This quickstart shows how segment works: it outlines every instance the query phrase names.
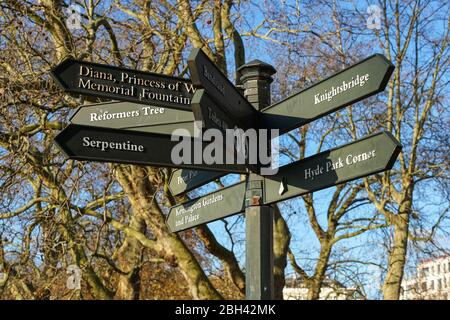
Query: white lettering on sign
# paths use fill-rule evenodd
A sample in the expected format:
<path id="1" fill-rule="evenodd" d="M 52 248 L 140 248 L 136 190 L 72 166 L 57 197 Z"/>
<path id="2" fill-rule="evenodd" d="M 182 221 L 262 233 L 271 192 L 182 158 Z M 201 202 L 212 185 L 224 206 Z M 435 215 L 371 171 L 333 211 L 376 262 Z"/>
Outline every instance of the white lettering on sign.
<path id="1" fill-rule="evenodd" d="M 340 157 L 335 161 L 328 161 L 324 164 L 318 164 L 313 167 L 308 168 L 304 169 L 304 180 L 314 180 L 315 178 L 327 173 L 336 171 L 336 170 L 362 162 L 366 161 L 370 159 L 375 158 L 376 154 L 376 150 L 371 150 L 369 151 L 354 155 L 355 154 L 348 154 L 344 159 Z"/>
<path id="2" fill-rule="evenodd" d="M 223 194 L 216 195 L 212 195 L 209 197 L 205 197 L 200 201 L 195 203 L 188 207 L 181 206 L 175 209 L 175 216 L 179 218 L 175 222 L 175 226 L 180 226 L 188 223 L 192 223 L 198 220 L 200 217 L 198 213 L 195 212 L 198 210 L 207 207 L 224 199 Z"/>
<path id="3" fill-rule="evenodd" d="M 150 116 L 157 115 L 165 113 L 165 109 L 161 107 L 147 106 L 142 106 L 140 110 L 136 110 L 116 112 L 102 111 L 104 112 L 94 112 L 90 113 L 90 122 L 113 120 L 121 119 L 134 118 L 142 116 Z"/>
<path id="4" fill-rule="evenodd" d="M 114 85 L 110 85 L 102 83 L 98 83 L 91 81 L 91 79 L 84 80 L 80 77 L 78 87 L 84 89 L 92 91 L 103 92 L 112 94 L 116 94 L 124 96 L 135 96 L 135 87 L 133 86 L 129 87 L 125 87 L 122 85 L 118 86 Z"/>
<path id="5" fill-rule="evenodd" d="M 208 115 L 209 119 L 215 123 L 219 128 L 220 129 L 226 130 L 229 129 L 229 125 L 223 120 L 217 116 L 216 112 L 214 112 L 209 106 L 208 108 Z"/>
<path id="6" fill-rule="evenodd" d="M 195 177 L 199 174 L 199 172 L 194 170 L 191 170 L 184 174 L 182 174 L 178 177 L 177 178 L 177 184 L 187 183 L 190 180 Z"/>
<path id="7" fill-rule="evenodd" d="M 206 79 L 223 95 L 225 94 L 224 91 L 224 85 L 221 83 L 220 83 L 218 79 L 216 79 L 214 75 L 208 69 L 204 64 L 203 66 L 203 74 Z"/>
<path id="8" fill-rule="evenodd" d="M 89 137 L 83 137 L 83 146 L 86 147 L 94 148 L 99 149 L 104 152 L 111 150 L 129 151 L 136 152 L 144 152 L 145 149 L 143 145 L 139 145 L 131 143 L 130 141 L 122 142 L 114 142 L 98 140 L 93 140 Z"/>
<path id="9" fill-rule="evenodd" d="M 141 108 L 143 109 L 144 114 L 145 116 L 152 115 L 162 114 L 165 113 L 165 109 L 163 108 L 154 107 L 150 106 L 151 107 L 145 106 Z"/>
<path id="10" fill-rule="evenodd" d="M 343 81 L 341 85 L 337 86 L 338 87 L 333 86 L 329 89 L 325 90 L 323 93 L 319 93 L 314 95 L 314 105 L 319 104 L 325 101 L 329 102 L 338 95 L 358 86 L 363 87 L 369 80 L 369 73 L 364 75 L 356 75 L 356 77 L 352 77 L 350 81 Z"/>
<path id="11" fill-rule="evenodd" d="M 111 81 L 115 81 L 115 79 L 111 73 L 99 71 L 89 67 L 81 65 L 80 67 L 80 71 L 79 75 L 85 77 L 93 78 L 98 79 L 106 80 Z"/>
<path id="12" fill-rule="evenodd" d="M 190 103 L 190 99 L 180 94 L 179 95 L 175 95 L 171 93 L 169 94 L 151 91 L 150 89 L 144 88 L 143 88 L 138 96 L 139 100 L 143 101 L 144 100 L 150 100 L 164 102 L 168 102 L 180 104 L 189 105 Z"/>
<path id="13" fill-rule="evenodd" d="M 180 81 L 176 81 L 163 78 L 159 79 L 150 79 L 134 74 L 126 72 L 115 73 L 96 69 L 96 67 L 89 67 L 84 65 L 80 65 L 79 70 L 78 88 L 86 90 L 137 98 L 142 101 L 148 100 L 162 102 L 168 102 L 177 104 L 190 105 L 190 98 L 185 94 L 189 95 L 195 93 L 195 88 L 192 83 L 188 83 Z"/>

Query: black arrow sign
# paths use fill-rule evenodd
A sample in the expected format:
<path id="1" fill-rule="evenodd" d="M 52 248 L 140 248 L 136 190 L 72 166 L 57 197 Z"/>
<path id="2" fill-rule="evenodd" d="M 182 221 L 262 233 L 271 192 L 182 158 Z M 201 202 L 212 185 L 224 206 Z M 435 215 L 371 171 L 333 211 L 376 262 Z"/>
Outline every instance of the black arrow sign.
<path id="1" fill-rule="evenodd" d="M 230 81 L 207 56 L 201 49 L 195 47 L 191 52 L 188 58 L 188 64 L 191 75 L 192 82 L 195 86 L 204 88 L 208 95 L 217 102 L 221 110 L 215 110 L 216 114 L 225 113 L 233 123 L 232 129 L 235 125 L 243 129 L 254 128 L 258 128 L 260 119 L 260 114 L 247 100 Z M 230 122 L 229 120 L 223 119 L 224 122 Z"/>
<path id="2" fill-rule="evenodd" d="M 67 59 L 50 71 L 53 77 L 63 90 L 72 93 L 123 101 L 127 101 L 184 110 L 191 110 L 190 101 L 195 90 L 190 81 L 186 79 L 130 69 L 71 59 Z"/>
<path id="3" fill-rule="evenodd" d="M 246 173 L 247 171 L 244 165 L 236 164 L 228 164 L 204 163 L 202 155 L 208 144 L 201 141 L 187 137 L 176 137 L 188 142 L 191 157 L 185 156 L 190 163 L 174 163 L 171 156 L 173 148 L 179 144 L 179 141 L 172 141 L 171 137 L 163 134 L 147 133 L 117 129 L 113 129 L 75 125 L 71 124 L 56 136 L 55 141 L 68 158 L 79 160 L 135 164 L 154 166 L 173 167 L 241 173 Z M 224 158 L 222 163 L 226 163 Z"/>
<path id="4" fill-rule="evenodd" d="M 307 158 L 289 164 L 280 168 L 278 174 L 264 177 L 265 190 L 264 203 L 269 204 L 299 196 L 373 174 L 391 169 L 402 147 L 398 141 L 388 132 L 382 132 L 364 138 L 337 148 L 322 152 Z"/>
<path id="5" fill-rule="evenodd" d="M 382 54 L 375 54 L 319 82 L 314 84 L 303 90 L 285 99 L 262 110 L 265 127 L 279 129 L 281 134 L 304 125 L 316 119 L 336 111 L 342 108 L 362 100 L 368 97 L 384 90 L 395 67 Z"/>
<path id="6" fill-rule="evenodd" d="M 220 130 L 225 138 L 224 141 L 224 145 L 227 151 L 231 153 L 236 153 L 247 162 L 249 162 L 249 154 L 250 150 L 249 143 L 253 143 L 259 147 L 259 144 L 248 140 L 245 135 L 245 130 L 235 130 L 241 128 L 230 116 L 219 107 L 220 103 L 212 99 L 206 91 L 205 89 L 197 89 L 197 90 L 192 99 L 192 103 L 191 103 L 194 115 L 197 121 L 202 121 L 203 128 L 211 129 L 211 128 Z M 254 172 L 259 172 L 258 163 L 253 163 L 248 165 L 249 169 Z M 231 144 L 227 142 L 227 137 L 231 141 L 231 137 L 235 143 Z M 256 130 L 255 133 L 255 137 L 258 137 Z"/>

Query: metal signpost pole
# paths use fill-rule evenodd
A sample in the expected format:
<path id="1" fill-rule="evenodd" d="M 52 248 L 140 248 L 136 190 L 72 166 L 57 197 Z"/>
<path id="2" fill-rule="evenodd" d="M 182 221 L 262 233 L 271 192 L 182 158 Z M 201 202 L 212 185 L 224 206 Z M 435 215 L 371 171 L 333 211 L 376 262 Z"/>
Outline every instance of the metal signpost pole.
<path id="1" fill-rule="evenodd" d="M 263 205 L 263 177 L 253 173 L 251 173 L 248 178 L 247 182 L 245 218 L 246 222 L 246 300 L 271 300 L 274 296 L 273 257 L 273 207 Z M 272 66 L 257 60 L 255 60 L 240 67 L 239 71 L 242 75 L 241 79 L 245 90 L 244 94 L 248 100 L 255 108 L 259 110 L 270 105 L 270 84 L 273 80 L 271 76 L 277 71 Z"/>

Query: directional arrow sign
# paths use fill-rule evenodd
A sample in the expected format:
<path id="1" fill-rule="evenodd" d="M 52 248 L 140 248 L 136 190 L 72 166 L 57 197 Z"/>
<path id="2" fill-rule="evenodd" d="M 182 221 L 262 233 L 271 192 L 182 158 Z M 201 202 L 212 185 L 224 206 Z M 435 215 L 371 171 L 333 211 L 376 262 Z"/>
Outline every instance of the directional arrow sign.
<path id="1" fill-rule="evenodd" d="M 253 128 L 258 128 L 259 124 L 259 113 L 236 88 L 231 82 L 217 67 L 207 56 L 201 49 L 197 48 L 192 50 L 188 58 L 188 64 L 191 75 L 192 82 L 195 86 L 204 88 L 207 93 L 218 105 L 223 113 L 227 114 L 229 118 L 235 123 L 231 127 L 237 126 L 242 129 Z M 218 117 L 219 115 L 219 110 L 214 110 Z M 230 121 L 222 119 L 225 123 Z"/>
<path id="2" fill-rule="evenodd" d="M 185 129 L 192 135 L 194 134 L 194 117 L 192 111 L 178 110 L 167 108 L 127 102 L 110 102 L 106 103 L 94 104 L 79 107 L 69 121 L 73 124 L 120 129 L 126 129 L 134 131 L 138 131 L 164 134 L 171 135 L 174 130 L 182 128 Z"/>
<path id="3" fill-rule="evenodd" d="M 225 188 L 202 197 L 194 199 L 182 204 L 171 207 L 167 218 L 166 223 L 171 232 L 176 232 L 180 231 L 230 216 L 244 211 L 245 209 L 244 203 L 246 190 L 246 182 L 242 181 L 234 185 Z"/>
<path id="4" fill-rule="evenodd" d="M 128 101 L 183 110 L 191 110 L 190 101 L 195 90 L 190 81 L 186 79 L 147 72 L 76 60 L 71 59 L 67 59 L 50 71 L 53 77 L 63 90 L 72 93 L 123 101 Z"/>
<path id="5" fill-rule="evenodd" d="M 202 121 L 204 128 L 213 128 L 218 129 L 225 134 L 227 129 L 234 129 L 238 124 L 225 112 L 220 108 L 220 104 L 213 100 L 204 89 L 197 89 L 197 90 L 192 99 L 192 109 L 194 116 L 197 121 Z"/>
<path id="6" fill-rule="evenodd" d="M 402 147 L 396 139 L 388 132 L 381 132 L 337 148 L 326 151 L 281 167 L 277 175 L 264 177 L 265 188 L 264 203 L 269 204 L 299 196 L 373 174 L 391 169 Z"/>
<path id="7" fill-rule="evenodd" d="M 187 137 L 177 137 L 188 146 L 183 150 L 193 156 L 186 156 L 187 160 L 182 163 L 174 163 L 171 156 L 172 151 L 174 147 L 179 148 L 181 142 L 177 141 L 171 141 L 171 137 L 161 134 L 147 133 L 117 129 L 84 126 L 71 124 L 58 134 L 55 141 L 69 159 L 92 161 L 109 162 L 183 168 L 220 171 L 242 173 L 246 173 L 246 169 L 244 165 L 236 164 L 219 164 L 213 163 L 204 164 L 202 155 L 209 144 Z M 176 155 L 180 152 L 174 151 Z M 224 158 L 222 163 L 226 163 Z"/>
<path id="8" fill-rule="evenodd" d="M 279 128 L 281 134 L 304 125 L 316 119 L 338 110 L 384 90 L 395 67 L 382 54 L 375 54 L 299 92 L 285 99 L 262 110 L 265 126 L 269 128 Z"/>
<path id="9" fill-rule="evenodd" d="M 242 153 L 244 149 L 237 145 L 237 141 L 232 137 L 235 143 L 231 144 L 227 143 L 227 134 L 231 134 L 230 130 L 232 130 L 239 125 L 220 108 L 218 103 L 211 98 L 204 89 L 198 89 L 192 99 L 192 110 L 197 121 L 202 121 L 203 126 L 208 129 L 212 128 L 220 130 L 225 138 L 223 140 L 226 150 L 231 153 L 238 153 L 242 159 L 245 159 L 245 153 Z M 253 170 L 257 170 L 257 165 L 249 165 Z M 237 131 L 233 132 L 238 134 L 242 132 Z M 242 143 L 241 136 L 238 142 Z M 248 142 L 244 141 L 247 145 L 248 148 Z"/>
<path id="10" fill-rule="evenodd" d="M 196 170 L 182 169 L 178 169 L 173 171 L 170 177 L 169 184 L 169 189 L 171 194 L 175 196 L 192 190 L 212 181 L 217 179 L 227 174 L 223 172 Z"/>

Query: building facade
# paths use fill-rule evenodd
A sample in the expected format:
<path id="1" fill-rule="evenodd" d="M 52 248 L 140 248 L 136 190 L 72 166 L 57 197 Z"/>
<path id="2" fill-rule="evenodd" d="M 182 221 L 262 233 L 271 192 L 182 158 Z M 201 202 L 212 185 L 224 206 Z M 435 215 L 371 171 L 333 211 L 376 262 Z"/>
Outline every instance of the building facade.
<path id="1" fill-rule="evenodd" d="M 343 285 L 335 280 L 325 279 L 320 293 L 320 300 L 360 300 L 364 298 L 356 288 L 348 288 Z M 286 278 L 286 284 L 283 290 L 283 296 L 284 300 L 306 300 L 308 293 L 308 289 L 306 285 L 302 283 L 299 279 L 293 278 Z"/>
<path id="2" fill-rule="evenodd" d="M 402 286 L 401 299 L 406 300 L 432 299 L 441 300 L 445 300 L 450 299 L 450 255 L 437 258 L 424 260 L 418 265 L 415 277 L 403 281 Z"/>

